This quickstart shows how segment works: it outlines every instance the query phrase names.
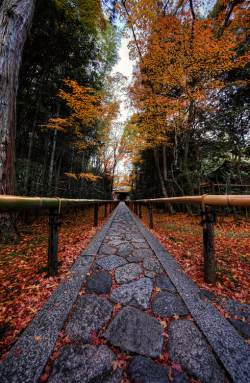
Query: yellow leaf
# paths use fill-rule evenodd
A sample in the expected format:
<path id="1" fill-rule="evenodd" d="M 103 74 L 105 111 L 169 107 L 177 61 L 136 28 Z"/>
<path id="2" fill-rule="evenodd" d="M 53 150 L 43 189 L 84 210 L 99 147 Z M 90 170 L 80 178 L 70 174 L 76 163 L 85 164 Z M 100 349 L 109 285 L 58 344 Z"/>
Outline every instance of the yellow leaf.
<path id="1" fill-rule="evenodd" d="M 173 317 L 176 321 L 177 320 L 180 319 L 179 315 L 174 314 Z"/>
<path id="2" fill-rule="evenodd" d="M 42 336 L 41 335 L 39 336 L 34 337 L 35 340 L 38 341 L 42 339 Z"/>
<path id="3" fill-rule="evenodd" d="M 161 326 L 165 328 L 166 326 L 167 328 L 167 322 L 165 321 L 161 321 L 159 322 Z"/>

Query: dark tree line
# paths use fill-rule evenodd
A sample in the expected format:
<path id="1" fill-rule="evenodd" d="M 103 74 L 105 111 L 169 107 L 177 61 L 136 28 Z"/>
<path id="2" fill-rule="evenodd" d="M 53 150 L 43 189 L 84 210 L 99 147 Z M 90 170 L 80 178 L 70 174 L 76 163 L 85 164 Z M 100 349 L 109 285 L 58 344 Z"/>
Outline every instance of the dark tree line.
<path id="1" fill-rule="evenodd" d="M 100 91 L 107 89 L 107 79 L 118 58 L 118 50 L 120 42 L 120 34 L 104 15 L 101 3 L 97 1 L 75 0 L 70 2 L 66 0 L 12 1 L 4 0 L 0 7 L 2 44 L 0 62 L 3 75 L 1 79 L 2 108 L 1 113 L 2 126 L 0 133 L 1 137 L 0 170 L 0 185 L 2 194 L 19 195 L 57 196 L 68 198 L 106 198 L 110 196 L 111 180 L 100 160 L 100 149 L 105 144 L 100 141 L 98 147 L 93 146 L 87 147 L 85 151 L 78 151 L 74 146 L 76 139 L 71 130 L 66 134 L 56 129 L 49 129 L 45 126 L 51 118 L 66 118 L 72 111 L 58 95 L 59 89 L 67 91 L 62 80 L 69 78 L 76 81 L 81 86 Z M 1 236 L 17 237 L 13 217 L 1 215 Z M 64 173 L 90 173 L 100 177 L 94 182 L 84 179 L 69 177 Z M 89 140 L 95 140 L 100 127 L 97 123 L 91 130 L 87 125 L 84 131 Z M 25 20 L 21 28 L 20 23 Z"/>

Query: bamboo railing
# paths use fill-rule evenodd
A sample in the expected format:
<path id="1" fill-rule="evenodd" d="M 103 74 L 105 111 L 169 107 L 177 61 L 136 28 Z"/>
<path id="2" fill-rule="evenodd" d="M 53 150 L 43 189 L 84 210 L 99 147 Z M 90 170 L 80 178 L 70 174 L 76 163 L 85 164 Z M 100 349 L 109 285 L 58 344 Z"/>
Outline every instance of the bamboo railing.
<path id="1" fill-rule="evenodd" d="M 203 238 L 204 271 L 204 279 L 206 283 L 213 284 L 216 282 L 216 267 L 214 245 L 214 230 L 215 214 L 211 206 L 232 207 L 250 207 L 250 195 L 212 195 L 204 194 L 201 196 L 189 196 L 165 198 L 132 200 L 126 202 L 129 208 L 132 203 L 132 209 L 137 216 L 142 217 L 141 206 L 143 204 L 148 204 L 149 210 L 149 216 L 150 220 L 149 224 L 150 228 L 153 228 L 153 205 L 158 203 L 165 204 L 197 204 L 202 206 L 202 214 Z M 139 206 L 139 212 L 137 211 Z M 203 219 L 204 215 L 206 219 Z"/>
<path id="2" fill-rule="evenodd" d="M 48 257 L 48 276 L 55 276 L 58 272 L 58 233 L 59 219 L 61 216 L 61 209 L 64 208 L 78 207 L 86 205 L 90 205 L 94 204 L 94 226 L 98 226 L 98 210 L 100 205 L 105 205 L 105 217 L 107 217 L 107 207 L 110 203 L 110 213 L 117 204 L 114 200 L 100 200 L 94 199 L 90 200 L 84 199 L 69 199 L 54 197 L 50 198 L 38 197 L 29 197 L 5 195 L 0 195 L 0 214 L 5 214 L 19 212 L 24 212 L 43 209 L 49 209 L 49 222 Z"/>

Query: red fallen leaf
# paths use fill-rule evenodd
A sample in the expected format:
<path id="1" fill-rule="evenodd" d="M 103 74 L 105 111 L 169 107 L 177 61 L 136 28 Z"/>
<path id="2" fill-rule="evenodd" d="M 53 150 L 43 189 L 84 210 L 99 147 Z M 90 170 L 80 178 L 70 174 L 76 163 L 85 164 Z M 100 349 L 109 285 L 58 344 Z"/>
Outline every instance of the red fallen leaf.
<path id="1" fill-rule="evenodd" d="M 167 334 L 164 332 L 162 332 L 161 335 L 167 338 L 169 337 L 168 334 Z"/>
<path id="2" fill-rule="evenodd" d="M 168 376 L 171 382 L 175 379 L 171 376 L 172 369 L 171 371 L 171 366 L 169 369 L 169 372 Z"/>
<path id="3" fill-rule="evenodd" d="M 45 373 L 44 373 L 40 379 L 40 383 L 43 382 L 45 382 L 49 376 L 49 373 L 47 372 Z"/>
<path id="4" fill-rule="evenodd" d="M 93 339 L 92 344 L 95 345 L 99 345 L 104 343 L 104 339 L 101 339 L 99 338 L 94 330 L 92 330 L 91 333 L 91 338 Z"/>
<path id="5" fill-rule="evenodd" d="M 14 356 L 18 356 L 22 351 L 21 347 L 20 349 L 17 349 L 13 354 Z"/>
<path id="6" fill-rule="evenodd" d="M 181 365 L 179 364 L 172 363 L 171 367 L 177 371 L 183 373 L 182 368 L 181 370 Z"/>
<path id="7" fill-rule="evenodd" d="M 164 358 L 167 363 L 169 356 L 169 355 L 167 351 L 166 350 L 165 346 L 164 345 L 163 352 Z"/>

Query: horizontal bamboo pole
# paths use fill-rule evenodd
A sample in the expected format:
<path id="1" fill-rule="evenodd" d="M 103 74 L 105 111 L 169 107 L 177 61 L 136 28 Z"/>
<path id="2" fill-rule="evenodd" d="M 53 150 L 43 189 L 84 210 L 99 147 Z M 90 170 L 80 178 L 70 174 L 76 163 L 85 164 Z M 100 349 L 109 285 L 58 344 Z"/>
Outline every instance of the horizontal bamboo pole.
<path id="1" fill-rule="evenodd" d="M 202 196 L 189 196 L 181 197 L 163 198 L 153 199 L 131 200 L 131 202 L 152 203 L 175 203 L 180 204 L 178 203 L 189 204 L 195 204 L 202 205 L 202 203 L 211 206 L 219 206 L 242 207 L 250 207 L 250 195 L 210 195 L 206 194 Z"/>
<path id="2" fill-rule="evenodd" d="M 28 197 L 18 196 L 4 195 L 0 195 L 0 213 L 20 212 L 25 211 L 43 209 L 48 209 L 55 208 L 59 207 L 59 203 L 61 203 L 61 207 L 67 207 L 67 208 L 75 206 L 80 206 L 88 204 L 100 203 L 101 204 L 106 203 L 113 202 L 113 200 L 96 200 L 78 199 L 52 198 Z"/>

